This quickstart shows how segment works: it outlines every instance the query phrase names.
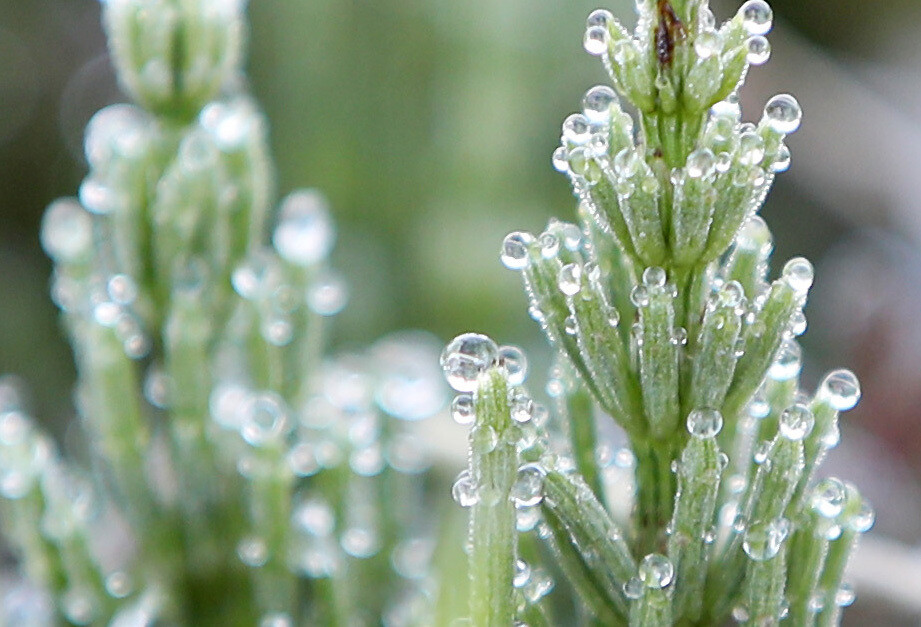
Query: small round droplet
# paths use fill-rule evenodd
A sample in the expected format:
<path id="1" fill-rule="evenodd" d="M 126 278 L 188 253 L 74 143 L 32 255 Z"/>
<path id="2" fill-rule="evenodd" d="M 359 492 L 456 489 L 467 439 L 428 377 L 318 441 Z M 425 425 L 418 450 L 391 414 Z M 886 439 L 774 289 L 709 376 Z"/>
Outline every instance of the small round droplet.
<path id="1" fill-rule="evenodd" d="M 751 35 L 764 35 L 769 32 L 772 26 L 773 16 L 772 10 L 768 3 L 764 0 L 749 0 L 739 9 L 739 15 L 741 15 L 743 28 Z"/>
<path id="2" fill-rule="evenodd" d="M 734 607 L 732 611 L 732 617 L 735 621 L 739 623 L 743 623 L 748 622 L 750 616 L 747 608 L 743 605 L 739 605 Z"/>
<path id="3" fill-rule="evenodd" d="M 790 531 L 790 524 L 788 520 L 781 517 L 767 523 L 760 523 L 752 525 L 745 533 L 743 540 L 743 550 L 753 561 L 765 561 L 773 558 L 778 554 L 783 543 L 786 539 Z"/>
<path id="4" fill-rule="evenodd" d="M 574 315 L 570 315 L 565 318 L 564 323 L 564 330 L 566 334 L 571 335 L 577 335 L 579 328 L 578 322 Z"/>
<path id="5" fill-rule="evenodd" d="M 856 595 L 851 584 L 844 583 L 836 592 L 834 598 L 835 604 L 840 607 L 847 607 L 853 604 L 856 599 Z"/>
<path id="6" fill-rule="evenodd" d="M 811 498 L 811 506 L 820 516 L 831 519 L 837 517 L 842 511 L 846 503 L 847 495 L 846 487 L 840 480 L 833 478 L 829 478 L 823 480 L 816 485 Z"/>
<path id="7" fill-rule="evenodd" d="M 474 333 L 467 333 L 457 337 L 446 346 L 441 356 L 440 362 L 448 382 L 451 387 L 460 392 L 472 392 L 477 389 L 479 375 L 495 363 L 498 358 L 498 348 L 492 340 L 486 336 Z"/>
<path id="8" fill-rule="evenodd" d="M 563 124 L 562 131 L 564 140 L 572 144 L 579 146 L 586 144 L 591 136 L 592 130 L 588 121 L 584 115 L 580 113 L 575 113 L 567 117 Z"/>
<path id="9" fill-rule="evenodd" d="M 644 594 L 645 588 L 643 581 L 636 577 L 634 577 L 627 581 L 623 586 L 624 595 L 629 599 L 634 600 L 641 598 Z"/>
<path id="10" fill-rule="evenodd" d="M 771 365 L 768 370 L 768 376 L 775 381 L 786 381 L 795 377 L 800 373 L 802 366 L 802 349 L 797 341 L 790 339 L 786 339 L 780 346 Z"/>
<path id="11" fill-rule="evenodd" d="M 805 296 L 812 284 L 814 279 L 814 271 L 811 263 L 803 257 L 797 257 L 788 261 L 784 267 L 782 273 L 782 280 L 800 296 Z"/>
<path id="12" fill-rule="evenodd" d="M 306 302 L 310 310 L 319 315 L 326 317 L 333 316 L 341 311 L 347 304 L 349 295 L 347 283 L 341 275 L 329 269 L 324 269 L 308 287 L 306 294 Z"/>
<path id="13" fill-rule="evenodd" d="M 692 436 L 703 439 L 715 437 L 720 431 L 723 425 L 723 418 L 721 414 L 718 410 L 710 408 L 702 408 L 691 411 L 687 419 L 687 429 Z"/>
<path id="14" fill-rule="evenodd" d="M 513 577 L 513 586 L 516 588 L 523 588 L 529 581 L 531 577 L 531 569 L 527 562 L 521 559 L 516 559 Z"/>
<path id="15" fill-rule="evenodd" d="M 778 133 L 785 134 L 789 134 L 794 132 L 799 128 L 802 117 L 802 110 L 797 100 L 792 96 L 788 94 L 780 94 L 770 99 L 766 105 L 764 111 L 764 118 L 768 126 Z"/>
<path id="16" fill-rule="evenodd" d="M 500 258 L 503 264 L 508 268 L 514 270 L 522 270 L 528 266 L 529 260 L 529 248 L 534 242 L 534 238 L 531 233 L 518 231 L 520 232 L 513 232 L 506 236 L 503 242 Z"/>
<path id="17" fill-rule="evenodd" d="M 47 254 L 55 260 L 61 262 L 72 261 L 90 253 L 92 245 L 93 233 L 92 216 L 73 198 L 63 198 L 55 201 L 48 206 L 43 217 L 40 237 L 42 246 Z"/>
<path id="18" fill-rule="evenodd" d="M 857 511 L 848 522 L 849 526 L 857 533 L 864 533 L 870 530 L 875 522 L 875 512 L 871 504 L 865 498 Z"/>
<path id="19" fill-rule="evenodd" d="M 715 55 L 720 53 L 723 43 L 721 38 L 717 31 L 711 29 L 707 29 L 700 32 L 694 42 L 694 50 L 701 59 L 707 59 Z"/>
<path id="20" fill-rule="evenodd" d="M 647 588 L 656 589 L 661 589 L 666 587 L 672 582 L 674 575 L 674 568 L 672 563 L 666 556 L 659 554 L 649 554 L 642 561 L 639 567 L 639 578 Z"/>
<path id="21" fill-rule="evenodd" d="M 765 151 L 764 141 L 760 135 L 753 131 L 743 132 L 739 139 L 739 161 L 744 165 L 752 166 L 759 164 L 764 157 Z"/>
<path id="22" fill-rule="evenodd" d="M 545 472 L 542 466 L 536 463 L 522 465 L 518 470 L 516 480 L 512 487 L 510 495 L 516 506 L 523 507 L 530 507 L 539 504 L 543 498 L 543 481 Z"/>
<path id="23" fill-rule="evenodd" d="M 762 65 L 769 60 L 771 53 L 771 47 L 769 41 L 763 36 L 758 35 L 750 38 L 747 43 L 748 50 L 747 57 L 747 61 L 752 65 Z"/>
<path id="24" fill-rule="evenodd" d="M 642 278 L 643 283 L 646 287 L 655 288 L 660 288 L 665 286 L 666 280 L 666 271 L 660 267 L 647 267 L 643 273 Z"/>
<path id="25" fill-rule="evenodd" d="M 474 401 L 471 394 L 464 393 L 456 396 L 453 401 L 451 407 L 452 418 L 460 425 L 469 425 L 473 423 L 475 419 Z"/>
<path id="26" fill-rule="evenodd" d="M 499 439 L 496 430 L 490 426 L 485 424 L 481 424 L 473 427 L 470 433 L 470 445 L 472 450 L 477 454 L 484 455 L 495 450 L 498 444 Z"/>
<path id="27" fill-rule="evenodd" d="M 527 377 L 528 367 L 527 359 L 524 353 L 519 347 L 507 345 L 499 348 L 498 355 L 498 364 L 505 369 L 508 383 L 513 386 L 521 385 Z"/>
<path id="28" fill-rule="evenodd" d="M 781 435 L 792 441 L 802 441 L 813 429 L 815 420 L 812 412 L 805 404 L 797 403 L 782 412 L 779 420 L 780 424 L 779 427 Z"/>
<path id="29" fill-rule="evenodd" d="M 689 178 L 696 179 L 707 178 L 714 172 L 716 163 L 715 157 L 712 151 L 708 148 L 701 148 L 691 153 L 688 157 L 686 164 L 686 171 Z"/>
<path id="30" fill-rule="evenodd" d="M 576 263 L 571 263 L 563 266 L 560 270 L 558 280 L 559 290 L 568 296 L 572 296 L 578 293 L 581 289 L 582 266 Z"/>
<path id="31" fill-rule="evenodd" d="M 243 413 L 243 419 L 240 432 L 245 441 L 254 447 L 279 439 L 289 426 L 288 413 L 284 400 L 277 394 L 268 391 L 248 396 Z"/>
<path id="32" fill-rule="evenodd" d="M 594 25 L 587 28 L 585 32 L 583 43 L 584 48 L 590 55 L 597 56 L 601 56 L 607 52 L 610 37 L 609 32 L 606 26 Z"/>
<path id="33" fill-rule="evenodd" d="M 858 379 L 851 370 L 841 369 L 830 372 L 826 375 L 819 387 L 818 396 L 829 403 L 835 409 L 839 411 L 846 411 L 851 409 L 860 401 L 861 393 Z"/>
<path id="34" fill-rule="evenodd" d="M 457 477 L 452 487 L 452 497 L 457 504 L 464 508 L 471 507 L 478 502 L 478 496 L 476 486 L 467 470 L 463 470 Z"/>
<path id="35" fill-rule="evenodd" d="M 552 162 L 554 169 L 561 173 L 565 173 L 569 171 L 569 152 L 565 146 L 559 146 L 554 151 L 552 155 Z"/>
<path id="36" fill-rule="evenodd" d="M 617 104 L 618 100 L 614 91 L 611 87 L 604 85 L 596 85 L 588 90 L 585 94 L 582 100 L 583 113 L 588 122 L 594 124 L 604 124 L 609 120 L 611 112 L 611 108 Z"/>
<path id="37" fill-rule="evenodd" d="M 559 239 L 555 234 L 548 232 L 543 232 L 538 239 L 538 244 L 543 258 L 548 259 L 556 257 L 560 248 L 560 243 Z"/>
<path id="38" fill-rule="evenodd" d="M 603 9 L 596 9 L 589 14 L 586 20 L 586 27 L 599 26 L 608 27 L 614 20 L 614 16 L 610 11 Z"/>
<path id="39" fill-rule="evenodd" d="M 635 307 L 640 308 L 648 306 L 650 302 L 649 289 L 644 285 L 637 285 L 632 289 L 630 296 L 631 301 Z"/>
<path id="40" fill-rule="evenodd" d="M 300 266 L 307 266 L 315 264 L 327 257 L 334 243 L 335 231 L 330 215 L 326 199 L 318 190 L 309 189 L 292 192 L 281 203 L 278 222 L 273 235 L 273 244 L 279 255 L 288 262 Z"/>

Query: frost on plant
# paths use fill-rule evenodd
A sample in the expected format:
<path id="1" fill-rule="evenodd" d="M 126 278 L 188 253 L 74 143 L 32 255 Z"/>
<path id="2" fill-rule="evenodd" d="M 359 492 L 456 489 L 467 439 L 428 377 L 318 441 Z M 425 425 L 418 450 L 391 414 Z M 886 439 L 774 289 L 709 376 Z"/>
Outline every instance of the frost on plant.
<path id="1" fill-rule="evenodd" d="M 335 235 L 324 197 L 314 190 L 294 191 L 273 211 L 273 176 L 263 116 L 243 88 L 244 3 L 239 0 L 108 0 L 104 5 L 105 26 L 120 84 L 135 103 L 110 106 L 96 113 L 86 130 L 85 151 L 90 170 L 76 197 L 56 200 L 45 213 L 40 240 L 55 264 L 52 291 L 77 359 L 78 383 L 74 396 L 86 447 L 63 457 L 29 417 L 12 379 L 0 379 L 0 506 L 3 529 L 28 580 L 6 588 L 0 607 L 0 624 L 146 625 L 347 625 L 385 615 L 390 625 L 406 624 L 406 615 L 425 622 L 434 524 L 427 516 L 423 474 L 429 463 L 409 423 L 431 416 L 443 403 L 436 351 L 427 335 L 389 336 L 366 351 L 333 359 L 322 356 L 323 326 L 346 303 L 345 283 L 326 263 Z M 401 508 L 387 506 L 399 494 Z"/>
<path id="2" fill-rule="evenodd" d="M 573 601 L 581 622 L 631 625 L 720 624 L 730 618 L 747 625 L 834 624 L 855 595 L 842 579 L 849 552 L 874 520 L 872 510 L 853 485 L 834 478 L 818 480 L 815 469 L 838 440 L 838 416 L 860 400 L 859 382 L 847 369 L 828 373 L 815 391 L 800 389 L 801 348 L 796 338 L 807 329 L 803 309 L 813 278 L 813 267 L 802 257 L 787 261 L 776 278 L 770 277 L 771 234 L 758 212 L 775 177 L 791 165 L 785 137 L 799 128 L 802 111 L 793 96 L 779 95 L 768 101 L 758 124 L 742 122 L 737 93 L 749 68 L 768 61 L 772 9 L 762 0 L 748 0 L 731 20 L 718 25 L 705 0 L 637 0 L 638 23 L 632 35 L 606 10 L 595 10 L 587 19 L 584 48 L 604 62 L 612 84 L 589 88 L 578 111 L 565 119 L 552 165 L 569 178 L 578 202 L 577 223 L 552 220 L 543 233 L 512 232 L 502 244 L 501 262 L 522 275 L 532 316 L 559 355 L 547 387 L 553 412 L 535 403 L 525 389 L 521 354 L 474 333 L 458 337 L 441 358 L 450 384 L 462 393 L 454 402 L 455 419 L 471 426 L 469 467 L 456 479 L 454 499 L 470 510 L 470 620 L 474 626 L 570 622 Z M 614 448 L 615 423 L 626 446 Z"/>

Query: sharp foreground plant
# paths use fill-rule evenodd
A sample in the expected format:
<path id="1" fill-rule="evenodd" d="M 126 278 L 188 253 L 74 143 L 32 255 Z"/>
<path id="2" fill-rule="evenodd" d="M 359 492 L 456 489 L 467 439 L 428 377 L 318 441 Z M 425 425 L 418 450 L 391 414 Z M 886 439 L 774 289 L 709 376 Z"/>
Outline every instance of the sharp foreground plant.
<path id="1" fill-rule="evenodd" d="M 834 624 L 855 595 L 841 578 L 857 537 L 872 525 L 874 512 L 853 486 L 833 478 L 818 480 L 815 469 L 838 440 L 838 413 L 852 408 L 861 396 L 856 378 L 847 370 L 829 372 L 812 395 L 799 389 L 801 350 L 795 338 L 807 328 L 803 308 L 814 275 L 810 263 L 800 257 L 787 262 L 777 280 L 767 280 L 772 236 L 757 213 L 777 173 L 788 169 L 791 156 L 783 140 L 801 124 L 800 106 L 789 94 L 770 99 L 758 124 L 742 123 L 737 94 L 748 68 L 768 60 L 772 9 L 762 0 L 748 0 L 734 18 L 719 27 L 705 0 L 637 0 L 638 24 L 632 37 L 605 9 L 589 15 L 584 43 L 588 53 L 601 57 L 614 86 L 594 86 L 583 96 L 582 111 L 566 118 L 553 165 L 569 177 L 579 204 L 577 224 L 552 220 L 543 234 L 512 233 L 503 241 L 502 263 L 522 273 L 532 315 L 559 355 L 546 391 L 553 397 L 553 413 L 535 403 L 524 388 L 524 357 L 477 333 L 458 336 L 441 355 L 448 382 L 461 393 L 454 402 L 455 419 L 471 427 L 469 465 L 454 485 L 455 500 L 470 511 L 470 621 L 476 626 L 572 623 L 572 607 L 560 601 L 574 591 L 577 622 L 611 625 L 718 625 L 731 617 L 744 624 Z M 634 502 L 624 507 L 624 483 L 633 483 Z M 639 124 L 621 107 L 617 93 L 629 102 Z M 555 580 L 562 592 L 547 596 Z"/>
<path id="2" fill-rule="evenodd" d="M 74 349 L 79 377 L 75 399 L 88 446 L 66 460 L 31 421 L 12 379 L 0 379 L 0 488 L 3 529 L 32 585 L 7 586 L 0 608 L 0 624 L 152 625 L 348 625 L 369 623 L 383 615 L 392 626 L 427 620 L 423 598 L 435 529 L 427 510 L 426 457 L 407 423 L 432 415 L 444 404 L 436 353 L 428 336 L 404 335 L 386 338 L 364 353 L 321 362 L 323 318 L 339 312 L 345 301 L 344 283 L 325 264 L 335 236 L 323 198 L 313 190 L 296 191 L 282 200 L 276 220 L 270 211 L 273 189 L 264 118 L 243 88 L 244 0 L 110 0 L 104 4 L 105 25 L 120 84 L 137 104 L 109 106 L 96 114 L 86 131 L 85 150 L 90 170 L 76 197 L 57 200 L 47 209 L 40 237 L 54 263 L 53 294 Z"/>

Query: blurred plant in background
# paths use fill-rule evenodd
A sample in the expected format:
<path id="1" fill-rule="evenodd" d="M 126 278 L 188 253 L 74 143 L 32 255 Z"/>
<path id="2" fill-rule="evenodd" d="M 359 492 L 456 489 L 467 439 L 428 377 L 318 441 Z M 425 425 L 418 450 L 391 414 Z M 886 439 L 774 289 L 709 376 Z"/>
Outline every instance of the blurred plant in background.
<path id="1" fill-rule="evenodd" d="M 437 412 L 445 402 L 431 337 L 407 333 L 385 338 L 366 351 L 333 359 L 323 357 L 323 321 L 341 310 L 346 300 L 344 282 L 326 263 L 335 236 L 324 198 L 314 190 L 293 191 L 272 214 L 274 168 L 268 156 L 265 119 L 243 88 L 241 70 L 247 29 L 242 0 L 147 1 L 111 0 L 104 7 L 105 25 L 121 85 L 136 103 L 107 106 L 95 115 L 86 130 L 85 153 L 91 168 L 76 197 L 57 200 L 46 210 L 41 242 L 55 263 L 52 293 L 74 349 L 78 374 L 75 400 L 88 444 L 86 461 L 65 458 L 32 421 L 13 379 L 0 379 L 0 486 L 4 531 L 28 580 L 5 594 L 3 624 L 95 624 L 130 626 L 154 624 L 233 625 L 353 624 L 389 615 L 388 624 L 405 624 L 399 613 L 426 622 L 414 599 L 426 592 L 435 531 L 424 472 L 430 463 L 410 425 Z"/>
<path id="2" fill-rule="evenodd" d="M 454 498 L 470 511 L 470 618 L 472 625 L 560 624 L 561 610 L 547 570 L 576 597 L 577 622 L 645 626 L 683 624 L 716 625 L 730 618 L 749 625 L 836 624 L 855 594 L 842 577 L 857 537 L 872 526 L 875 513 L 854 486 L 833 478 L 817 480 L 816 468 L 839 440 L 838 413 L 855 407 L 861 393 L 856 377 L 845 369 L 827 374 L 813 395 L 799 389 L 802 350 L 796 339 L 807 327 L 803 308 L 813 280 L 813 266 L 803 258 L 790 259 L 777 280 L 767 281 L 773 238 L 758 213 L 777 173 L 788 170 L 791 156 L 783 140 L 799 128 L 802 114 L 796 99 L 784 94 L 769 99 L 759 124 L 742 123 L 737 94 L 749 67 L 768 61 L 773 11 L 764 0 L 747 0 L 733 19 L 718 27 L 706 0 L 638 0 L 639 25 L 632 37 L 606 9 L 589 14 L 584 49 L 603 60 L 615 89 L 636 110 L 640 132 L 610 86 L 598 85 L 585 92 L 581 111 L 565 119 L 553 166 L 569 175 L 579 206 L 577 225 L 552 219 L 544 233 L 512 232 L 502 246 L 502 263 L 523 275 L 531 313 L 559 354 L 548 388 L 555 412 L 536 405 L 524 387 L 525 363 L 522 353 L 479 334 L 463 334 L 448 345 L 441 357 L 448 382 L 461 394 L 454 401 L 455 418 L 470 425 L 468 468 L 455 480 Z M 617 454 L 610 448 L 614 422 L 628 442 Z M 632 481 L 636 498 L 626 508 L 617 490 Z"/>

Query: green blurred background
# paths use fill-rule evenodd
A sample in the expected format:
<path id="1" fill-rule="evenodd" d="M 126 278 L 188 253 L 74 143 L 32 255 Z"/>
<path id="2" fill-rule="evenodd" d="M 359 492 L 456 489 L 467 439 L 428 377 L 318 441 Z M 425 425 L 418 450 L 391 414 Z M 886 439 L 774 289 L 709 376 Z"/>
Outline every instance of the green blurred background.
<path id="1" fill-rule="evenodd" d="M 339 348 L 364 344 L 392 329 L 425 328 L 445 339 L 472 328 L 546 354 L 535 325 L 528 319 L 518 277 L 500 266 L 497 253 L 503 235 L 513 229 L 540 230 L 551 215 L 571 220 L 575 208 L 566 180 L 549 167 L 563 117 L 578 108 L 583 90 L 605 79 L 601 64 L 581 50 L 584 20 L 596 0 L 251 0 L 250 80 L 271 122 L 280 194 L 301 186 L 319 186 L 330 198 L 340 232 L 334 262 L 351 283 L 351 303 L 337 321 L 333 341 Z M 832 468 L 866 487 L 881 513 L 878 529 L 887 536 L 916 544 L 921 536 L 921 411 L 921 254 L 921 74 L 921 45 L 915 35 L 921 14 L 918 0 L 867 2 L 860 0 L 775 0 L 774 61 L 752 71 L 743 100 L 746 119 L 758 119 L 765 98 L 782 90 L 797 94 L 806 112 L 803 130 L 791 139 L 794 169 L 781 177 L 763 213 L 776 234 L 778 263 L 798 253 L 817 261 L 817 285 L 808 313 L 806 382 L 815 382 L 821 370 L 844 364 L 854 367 L 864 384 L 865 402 L 846 418 L 845 446 L 832 457 Z M 50 264 L 39 249 L 37 233 L 43 208 L 57 196 L 73 194 L 83 175 L 82 130 L 94 110 L 121 99 L 107 59 L 96 0 L 3 0 L 0 4 L 0 372 L 18 372 L 32 388 L 36 413 L 49 422 L 70 417 L 73 368 L 47 292 Z M 632 0 L 607 5 L 632 26 Z M 728 18 L 736 2 L 713 2 L 718 19 Z M 901 624 L 916 601 L 886 624 Z"/>

